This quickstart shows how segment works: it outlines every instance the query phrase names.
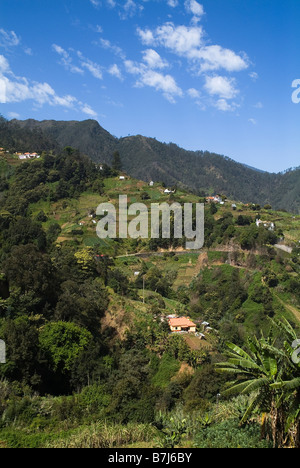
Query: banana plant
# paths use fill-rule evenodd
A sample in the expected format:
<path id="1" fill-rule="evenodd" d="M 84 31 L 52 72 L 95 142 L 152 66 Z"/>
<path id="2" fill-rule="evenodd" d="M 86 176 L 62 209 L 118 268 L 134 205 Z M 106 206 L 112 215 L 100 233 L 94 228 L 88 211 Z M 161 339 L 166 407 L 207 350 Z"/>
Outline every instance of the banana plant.
<path id="1" fill-rule="evenodd" d="M 267 338 L 262 335 L 260 339 L 255 337 L 248 340 L 248 347 L 246 351 L 232 343 L 227 343 L 227 361 L 216 364 L 216 372 L 226 372 L 235 376 L 235 380 L 231 381 L 223 393 L 224 395 L 241 394 L 247 394 L 252 396 L 251 401 L 240 423 L 244 424 L 255 410 L 268 413 L 270 421 L 272 438 L 275 447 L 283 446 L 293 439 L 292 445 L 297 446 L 299 442 L 299 409 L 300 383 L 299 364 L 292 362 L 292 343 L 297 335 L 287 320 L 272 321 L 273 329 L 280 330 L 281 334 L 285 339 L 283 345 L 277 345 L 277 339 L 271 332 Z"/>

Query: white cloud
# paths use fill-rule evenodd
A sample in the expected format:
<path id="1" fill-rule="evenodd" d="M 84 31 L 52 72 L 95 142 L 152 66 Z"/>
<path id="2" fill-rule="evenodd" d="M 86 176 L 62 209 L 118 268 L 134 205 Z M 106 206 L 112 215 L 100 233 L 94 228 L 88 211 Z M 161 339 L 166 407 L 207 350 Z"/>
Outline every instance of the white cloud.
<path id="1" fill-rule="evenodd" d="M 121 80 L 123 80 L 123 77 L 121 72 L 117 64 L 115 64 L 111 66 L 108 70 L 108 71 L 111 75 L 116 77 Z"/>
<path id="2" fill-rule="evenodd" d="M 218 45 L 212 45 L 203 47 L 196 52 L 194 58 L 196 59 L 198 58 L 200 62 L 200 71 L 203 72 L 211 70 L 216 70 L 223 69 L 229 72 L 236 72 L 244 70 L 248 67 L 248 61 L 245 55 L 242 57 L 229 49 L 225 49 Z"/>
<path id="3" fill-rule="evenodd" d="M 180 57 L 184 57 L 192 63 L 194 69 L 201 73 L 209 71 L 223 69 L 229 72 L 235 72 L 244 70 L 248 68 L 248 59 L 245 53 L 238 55 L 234 51 L 222 47 L 218 45 L 211 45 L 207 46 L 205 43 L 205 33 L 202 27 L 198 25 L 188 26 L 181 25 L 176 27 L 172 22 L 168 22 L 152 31 L 148 29 L 143 30 L 138 27 L 137 33 L 143 44 L 150 46 L 160 46 L 164 47 Z"/>
<path id="4" fill-rule="evenodd" d="M 136 83 L 136 87 L 142 87 L 146 86 L 153 87 L 154 89 L 163 93 L 163 95 L 169 102 L 174 103 L 176 97 L 180 97 L 184 94 L 177 84 L 174 78 L 170 75 L 165 75 L 147 67 L 147 65 L 143 63 L 135 63 L 129 60 L 124 61 L 126 69 L 130 73 L 136 75 L 139 77 Z"/>
<path id="5" fill-rule="evenodd" d="M 143 51 L 143 57 L 144 63 L 145 61 L 149 68 L 154 69 L 162 69 L 168 67 L 168 65 L 167 61 L 161 58 L 161 57 L 155 50 L 151 49 L 146 49 L 148 50 Z"/>
<path id="6" fill-rule="evenodd" d="M 148 29 L 144 31 L 139 28 L 138 27 L 137 32 L 143 43 L 149 45 L 160 45 L 170 50 L 174 53 L 181 56 L 185 56 L 188 58 L 193 58 L 196 52 L 202 43 L 203 35 L 203 31 L 202 27 L 196 26 L 175 26 L 171 21 L 161 26 L 157 27 L 155 31 L 152 31 Z"/>
<path id="7" fill-rule="evenodd" d="M 257 121 L 255 119 L 251 118 L 248 120 L 248 121 L 254 125 L 257 125 Z"/>
<path id="8" fill-rule="evenodd" d="M 8 114 L 7 114 L 9 118 L 14 119 L 18 119 L 20 118 L 20 114 L 15 112 L 8 112 Z"/>
<path id="9" fill-rule="evenodd" d="M 187 93 L 191 98 L 196 99 L 200 98 L 200 92 L 194 88 L 191 88 L 187 90 Z"/>
<path id="10" fill-rule="evenodd" d="M 144 8 L 144 7 L 133 0 L 126 0 L 126 2 L 124 4 L 120 5 L 120 9 L 119 14 L 120 18 L 123 19 L 123 20 L 133 16 L 137 13 L 142 11 Z"/>
<path id="11" fill-rule="evenodd" d="M 238 54 L 231 50 L 224 48 L 219 45 L 206 45 L 207 37 L 201 25 L 195 24 L 199 21 L 193 21 L 194 24 L 188 26 L 182 25 L 178 26 L 171 22 L 165 23 L 152 30 L 148 28 L 144 29 L 138 28 L 137 33 L 142 43 L 152 47 L 162 47 L 181 58 L 185 58 L 189 63 L 190 67 L 190 71 L 197 75 L 206 73 L 204 88 L 207 93 L 211 96 L 219 98 L 213 101 L 213 106 L 222 111 L 230 111 L 235 110 L 239 105 L 228 101 L 233 99 L 240 93 L 236 86 L 236 79 L 217 75 L 209 76 L 207 72 L 216 72 L 220 70 L 224 70 L 229 73 L 240 72 L 247 69 L 249 65 L 249 60 L 245 53 Z M 199 19 L 204 13 L 203 7 L 199 3 L 192 0 L 187 0 L 185 3 L 186 9 Z M 197 90 L 191 88 L 186 93 L 191 97 L 200 102 Z M 150 54 L 148 51 L 149 57 L 148 63 L 150 66 Z M 145 84 L 145 75 L 142 80 Z M 137 64 L 132 64 L 133 69 Z"/>
<path id="12" fill-rule="evenodd" d="M 258 81 L 257 80 L 259 77 L 258 73 L 254 72 L 252 72 L 249 74 L 250 78 L 254 81 Z"/>
<path id="13" fill-rule="evenodd" d="M 24 49 L 25 54 L 31 56 L 33 55 L 33 52 L 31 48 L 27 47 Z"/>
<path id="14" fill-rule="evenodd" d="M 124 10 L 127 12 L 133 12 L 137 7 L 137 3 L 132 0 L 126 0 L 126 3 L 124 5 Z"/>
<path id="15" fill-rule="evenodd" d="M 6 82 L 3 77 L 2 78 L 0 73 L 0 103 L 5 103 L 6 101 Z"/>
<path id="16" fill-rule="evenodd" d="M 185 7 L 188 12 L 193 14 L 193 22 L 196 23 L 198 22 L 203 15 L 204 13 L 204 9 L 202 5 L 200 4 L 195 0 L 186 0 L 185 3 Z"/>
<path id="17" fill-rule="evenodd" d="M 97 117 L 97 113 L 88 105 L 86 104 L 81 104 L 81 111 L 86 114 L 92 117 Z"/>
<path id="18" fill-rule="evenodd" d="M 60 97 L 55 94 L 53 98 L 53 104 L 68 108 L 72 108 L 75 103 L 76 105 L 77 100 L 76 98 L 70 95 L 65 95 L 67 96 Z M 45 102 L 47 102 L 46 100 Z"/>
<path id="19" fill-rule="evenodd" d="M 0 47 L 2 47 L 7 48 L 16 46 L 20 44 L 20 39 L 13 30 L 8 32 L 1 28 L 0 31 Z"/>
<path id="20" fill-rule="evenodd" d="M 167 4 L 171 7 L 173 8 L 178 6 L 178 0 L 167 0 Z"/>
<path id="21" fill-rule="evenodd" d="M 184 94 L 175 77 L 161 71 L 172 66 L 172 54 L 183 69 L 184 65 L 187 72 L 192 74 L 194 78 L 202 75 L 204 79 L 204 85 L 188 89 L 185 94 L 190 97 L 196 102 L 200 102 L 200 95 L 202 107 L 206 97 L 206 101 L 220 110 L 227 111 L 236 109 L 239 105 L 233 102 L 240 92 L 238 88 L 236 79 L 231 77 L 230 74 L 247 70 L 251 62 L 245 52 L 238 52 L 211 42 L 200 22 L 205 14 L 201 0 L 185 0 L 181 2 L 177 0 L 164 0 L 171 9 L 183 5 L 182 15 L 192 15 L 191 23 L 187 24 L 176 24 L 172 21 L 165 22 L 153 27 L 137 27 L 136 32 L 139 39 L 146 49 L 142 51 L 142 58 L 140 62 L 128 60 L 121 48 L 102 37 L 97 41 L 100 46 L 110 51 L 123 60 L 126 72 L 136 76 L 135 86 L 149 86 L 160 92 L 171 102 Z M 122 0 L 102 0 L 102 3 L 114 7 L 119 15 L 123 15 L 123 19 L 134 14 L 143 9 L 143 4 L 150 0 Z M 123 79 L 119 66 L 115 64 L 106 70 L 110 75 Z M 251 78 L 256 79 L 257 74 L 252 71 Z M 103 33 L 102 27 L 98 27 L 98 32 Z M 79 67 L 84 68 L 83 62 Z M 97 71 L 105 70 L 100 67 Z"/>
<path id="22" fill-rule="evenodd" d="M 158 91 L 162 91 L 165 98 L 174 104 L 175 98 L 183 95 L 182 91 L 177 85 L 175 80 L 172 76 L 168 75 L 164 75 L 153 70 L 148 70 L 143 72 L 141 78 L 138 83 L 142 86 L 145 85 L 153 87 Z"/>
<path id="23" fill-rule="evenodd" d="M 56 44 L 53 44 L 52 47 L 54 51 L 58 53 L 58 54 L 63 56 L 64 58 L 68 58 L 69 56 L 69 54 L 60 46 Z"/>
<path id="24" fill-rule="evenodd" d="M 188 25 L 176 25 L 172 22 L 167 22 L 153 29 L 147 28 L 137 28 L 137 34 L 143 44 L 148 46 L 150 51 L 155 47 L 160 53 L 159 47 L 163 48 L 180 58 L 186 59 L 188 63 L 187 70 L 195 76 L 205 75 L 204 89 L 210 97 L 209 103 L 221 111 L 231 111 L 236 110 L 239 105 L 231 101 L 240 93 L 237 88 L 235 79 L 227 76 L 221 76 L 221 71 L 225 71 L 227 74 L 241 72 L 249 68 L 250 61 L 246 53 L 242 52 L 237 53 L 231 49 L 225 48 L 218 44 L 212 45 L 208 43 L 209 39 L 206 34 L 203 28 L 199 23 L 205 13 L 202 4 L 195 0 L 185 0 L 184 5 L 187 12 L 193 14 L 192 24 Z M 203 98 L 200 102 L 200 94 L 196 89 L 191 88 L 187 90 L 187 94 L 203 107 Z M 251 75 L 252 79 L 257 79 L 257 75 L 254 71 Z M 209 72 L 214 72 L 214 75 L 209 75 Z M 133 69 L 137 64 L 132 64 Z M 148 63 L 150 66 L 150 59 Z"/>
<path id="25" fill-rule="evenodd" d="M 217 95 L 221 98 L 226 99 L 233 99 L 237 95 L 239 91 L 235 88 L 235 81 L 233 78 L 229 78 L 221 76 L 206 76 L 205 80 L 205 88 L 210 95 Z"/>
<path id="26" fill-rule="evenodd" d="M 222 98 L 222 99 L 217 100 L 214 104 L 215 107 L 219 110 L 225 112 L 231 112 L 235 110 L 239 107 L 236 103 L 230 103 L 225 99 Z"/>
<path id="27" fill-rule="evenodd" d="M 60 55 L 61 59 L 60 62 L 65 68 L 73 73 L 83 74 L 84 70 L 82 69 L 86 69 L 96 78 L 102 80 L 103 78 L 102 67 L 96 63 L 84 57 L 80 51 L 77 52 L 77 55 L 80 60 L 80 67 L 73 64 L 73 60 L 71 56 L 67 51 L 57 44 L 53 44 L 52 47 L 55 52 Z"/>
<path id="28" fill-rule="evenodd" d="M 121 48 L 120 47 L 113 44 L 108 40 L 101 37 L 97 43 L 98 44 L 104 49 L 110 50 L 112 52 L 117 56 L 123 58 L 121 59 L 125 59 L 125 55 Z"/>
<path id="29" fill-rule="evenodd" d="M 141 3 L 149 1 L 147 0 L 142 0 L 142 2 L 133 0 L 118 0 L 120 1 L 112 0 L 90 0 L 91 4 L 96 8 L 98 8 L 104 4 L 111 9 L 115 9 L 119 15 L 120 19 L 124 20 L 131 17 L 140 12 L 143 11 L 144 7 Z"/>
<path id="30" fill-rule="evenodd" d="M 130 60 L 125 60 L 124 63 L 127 71 L 132 74 L 141 74 L 144 69 L 146 68 L 145 65 L 141 64 L 137 64 L 134 62 Z"/>
<path id="31" fill-rule="evenodd" d="M 138 36 L 139 34 L 141 40 L 143 44 L 149 45 L 153 45 L 155 42 L 155 38 L 153 33 L 151 30 L 147 29 L 143 31 L 141 28 L 138 28 L 137 30 Z"/>
<path id="32" fill-rule="evenodd" d="M 56 44 L 52 44 L 52 48 L 61 58 L 60 63 L 68 70 L 73 73 L 83 74 L 84 73 L 82 69 L 74 65 L 73 66 L 73 61 L 69 53 L 64 49 L 60 46 Z"/>
<path id="33" fill-rule="evenodd" d="M 47 105 L 54 106 L 61 106 L 65 108 L 79 110 L 86 114 L 96 116 L 96 112 L 91 109 L 91 107 L 83 103 L 73 96 L 69 95 L 59 96 L 51 86 L 51 85 L 45 82 L 41 83 L 29 80 L 24 77 L 16 77 L 10 69 L 7 59 L 0 54 L 0 103 L 5 104 L 14 103 L 18 103 L 30 100 L 39 106 Z"/>
<path id="34" fill-rule="evenodd" d="M 9 71 L 10 67 L 9 68 L 9 64 L 6 58 L 2 55 L 0 55 L 0 73 L 4 73 L 8 71 Z"/>
<path id="35" fill-rule="evenodd" d="M 92 75 L 93 76 L 98 79 L 102 81 L 103 77 L 102 67 L 96 63 L 86 58 L 85 59 L 81 53 L 82 52 L 78 52 L 78 55 L 81 61 L 81 67 L 86 68 Z"/>
<path id="36" fill-rule="evenodd" d="M 90 3 L 96 8 L 98 8 L 100 6 L 100 2 L 97 0 L 90 0 Z"/>

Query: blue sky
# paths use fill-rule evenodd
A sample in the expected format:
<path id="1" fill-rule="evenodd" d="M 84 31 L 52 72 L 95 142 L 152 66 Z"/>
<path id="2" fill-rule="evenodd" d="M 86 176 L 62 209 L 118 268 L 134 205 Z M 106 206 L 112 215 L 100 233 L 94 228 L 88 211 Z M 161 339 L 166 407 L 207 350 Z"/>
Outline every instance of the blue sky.
<path id="1" fill-rule="evenodd" d="M 140 134 L 166 142 L 173 142 L 184 148 L 192 150 L 207 150 L 228 156 L 237 161 L 271 172 L 277 172 L 299 165 L 300 131 L 300 103 L 292 102 L 292 93 L 297 93 L 300 83 L 293 90 L 292 83 L 300 78 L 300 60 L 299 55 L 300 31 L 298 23 L 300 16 L 300 0 L 201 0 L 0 0 L 0 113 L 7 118 L 73 120 L 97 119 L 104 128 L 117 137 Z"/>

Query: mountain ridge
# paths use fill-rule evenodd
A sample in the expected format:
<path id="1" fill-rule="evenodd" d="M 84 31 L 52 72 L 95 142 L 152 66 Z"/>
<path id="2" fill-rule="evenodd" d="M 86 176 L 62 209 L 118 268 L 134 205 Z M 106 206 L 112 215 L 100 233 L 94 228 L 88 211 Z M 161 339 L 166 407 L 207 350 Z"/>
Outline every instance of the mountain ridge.
<path id="1" fill-rule="evenodd" d="M 200 150 L 196 151 L 186 150 L 173 143 L 163 143 L 154 138 L 138 135 L 119 138 L 112 135 L 96 121 L 91 119 L 82 121 L 65 121 L 47 120 L 39 121 L 32 119 L 22 121 L 14 119 L 9 122 L 9 126 L 35 132 L 38 131 L 61 147 L 71 146 L 84 153 L 97 163 L 111 164 L 113 153 L 119 151 L 124 169 L 130 175 L 145 181 L 161 181 L 168 185 L 178 185 L 201 195 L 209 195 L 217 193 L 221 193 L 230 198 L 239 200 L 245 203 L 271 204 L 276 208 L 282 208 L 292 212 L 300 213 L 300 168 L 282 173 L 265 172 L 234 160 L 226 156 Z"/>

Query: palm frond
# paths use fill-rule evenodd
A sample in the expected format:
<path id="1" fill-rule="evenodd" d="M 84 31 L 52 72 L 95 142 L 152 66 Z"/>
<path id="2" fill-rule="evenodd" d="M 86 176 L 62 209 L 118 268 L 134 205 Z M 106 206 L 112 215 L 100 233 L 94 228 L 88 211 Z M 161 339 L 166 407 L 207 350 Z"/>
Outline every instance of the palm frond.
<path id="1" fill-rule="evenodd" d="M 250 404 L 247 409 L 242 418 L 240 422 L 240 424 L 244 424 L 256 408 L 260 405 L 262 398 L 261 394 L 257 394 Z"/>
<path id="2" fill-rule="evenodd" d="M 249 371 L 243 370 L 233 367 L 228 367 L 230 366 L 225 367 L 221 366 L 219 367 L 217 363 L 215 366 L 216 373 L 222 373 L 239 374 L 244 374 L 251 375 L 251 373 Z"/>
<path id="3" fill-rule="evenodd" d="M 229 361 L 229 363 L 241 368 L 252 369 L 262 371 L 262 368 L 253 361 L 252 360 L 250 361 L 245 359 L 235 358 L 231 358 Z"/>
<path id="4" fill-rule="evenodd" d="M 268 381 L 264 378 L 260 379 L 257 379 L 247 380 L 240 382 L 236 383 L 236 382 L 229 388 L 222 393 L 227 396 L 238 393 L 243 394 L 249 394 L 258 389 L 266 385 Z"/>
<path id="5" fill-rule="evenodd" d="M 283 388 L 287 390 L 294 390 L 299 387 L 300 387 L 300 377 L 296 378 L 295 378 L 289 381 L 285 381 L 277 382 L 273 384 L 270 385 L 271 388 L 276 389 L 283 389 Z"/>
<path id="6" fill-rule="evenodd" d="M 292 341 L 297 338 L 296 333 L 292 326 L 288 321 L 286 318 L 282 317 L 279 319 L 270 319 L 271 322 L 274 327 L 278 329 L 285 334 L 286 338 L 291 339 Z"/>
<path id="7" fill-rule="evenodd" d="M 253 358 L 243 350 L 243 349 L 236 345 L 232 343 L 227 343 L 227 347 L 233 351 L 234 351 L 234 353 L 250 361 L 253 361 Z"/>

